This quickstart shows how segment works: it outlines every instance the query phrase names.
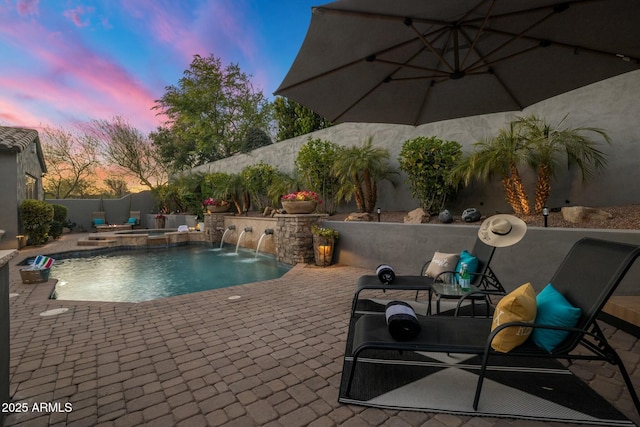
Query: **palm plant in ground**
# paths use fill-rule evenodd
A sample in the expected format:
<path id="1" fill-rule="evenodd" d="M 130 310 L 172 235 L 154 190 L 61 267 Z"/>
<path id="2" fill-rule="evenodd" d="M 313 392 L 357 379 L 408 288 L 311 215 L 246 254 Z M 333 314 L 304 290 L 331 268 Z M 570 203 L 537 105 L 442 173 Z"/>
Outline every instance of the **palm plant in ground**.
<path id="1" fill-rule="evenodd" d="M 371 136 L 360 146 L 355 146 L 341 149 L 336 158 L 334 165 L 334 171 L 340 182 L 340 187 L 337 193 L 340 199 L 349 200 L 354 197 L 358 211 L 370 213 L 374 210 L 377 200 L 377 183 L 382 180 L 388 180 L 393 183 L 392 177 L 396 172 L 392 170 L 389 164 L 389 153 L 387 149 L 373 147 Z"/>
<path id="2" fill-rule="evenodd" d="M 506 199 L 516 215 L 530 215 L 530 210 L 526 193 L 519 170 L 522 164 L 527 164 L 530 153 L 527 149 L 526 142 L 515 122 L 511 122 L 507 129 L 501 129 L 496 137 L 485 139 L 474 144 L 475 151 L 464 157 L 458 165 L 451 172 L 452 181 L 456 183 L 462 182 L 466 185 L 474 179 L 485 182 L 496 174 L 501 177 Z"/>
<path id="3" fill-rule="evenodd" d="M 606 163 L 605 154 L 597 148 L 597 143 L 582 133 L 589 132 L 599 135 L 609 144 L 611 139 L 601 129 L 586 127 L 572 129 L 561 127 L 565 119 L 554 127 L 541 118 L 533 116 L 519 117 L 512 121 L 506 129 L 501 129 L 496 137 L 475 143 L 476 151 L 464 157 L 460 164 L 452 171 L 452 180 L 457 183 L 461 182 L 467 184 L 473 179 L 485 181 L 495 174 L 501 177 L 507 201 L 517 215 L 541 214 L 550 194 L 551 182 L 562 161 L 566 161 L 568 167 L 575 165 L 579 167 L 584 180 L 592 177 L 596 171 L 603 168 Z M 523 165 L 527 165 L 535 169 L 536 179 L 534 205 L 532 210 L 522 181 L 520 172 Z"/>
<path id="4" fill-rule="evenodd" d="M 591 127 L 567 128 L 562 127 L 566 117 L 555 126 L 536 116 L 532 115 L 516 119 L 517 126 L 521 129 L 531 151 L 530 164 L 536 171 L 536 182 L 534 204 L 534 214 L 540 214 L 547 202 L 551 188 L 551 182 L 562 161 L 566 161 L 568 167 L 575 165 L 579 168 L 584 180 L 592 178 L 595 173 L 606 165 L 605 154 L 597 148 L 597 143 L 582 133 L 589 132 L 601 136 L 607 143 L 611 143 L 610 138 L 603 130 Z"/>

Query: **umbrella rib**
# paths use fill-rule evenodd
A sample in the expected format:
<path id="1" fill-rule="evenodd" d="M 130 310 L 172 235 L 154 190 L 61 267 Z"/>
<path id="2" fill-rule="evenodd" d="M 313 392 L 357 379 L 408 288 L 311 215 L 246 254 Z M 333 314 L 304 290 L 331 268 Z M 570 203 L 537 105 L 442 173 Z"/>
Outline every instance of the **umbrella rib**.
<path id="1" fill-rule="evenodd" d="M 539 44 L 543 43 L 547 46 L 553 45 L 577 51 L 583 51 L 600 55 L 617 57 L 617 58 L 631 62 L 640 63 L 640 59 L 623 53 L 617 52 L 619 53 L 595 49 L 580 45 L 572 44 L 550 39 L 542 39 L 530 36 L 523 35 L 518 37 L 524 40 L 526 40 L 535 42 Z M 513 33 L 495 29 L 491 29 L 486 31 L 488 32 L 500 35 L 515 36 Z"/>
<path id="2" fill-rule="evenodd" d="M 407 18 L 404 22 L 407 27 L 411 28 L 415 32 L 417 36 L 434 55 L 438 58 L 439 62 L 445 65 L 452 72 L 457 72 L 457 70 L 449 64 L 446 60 L 440 53 L 412 23 L 411 19 Z M 456 47 L 457 51 L 457 45 Z"/>
<path id="3" fill-rule="evenodd" d="M 317 13 L 324 14 L 324 13 L 331 14 L 356 17 L 371 19 L 386 20 L 403 22 L 408 18 L 405 16 L 357 11 L 345 9 L 337 9 L 321 6 L 312 8 L 313 13 Z M 433 19 L 412 17 L 411 19 L 416 22 L 441 26 L 445 26 L 449 24 L 448 22 Z"/>
<path id="4" fill-rule="evenodd" d="M 507 46 L 523 36 L 529 31 L 548 19 L 557 12 L 551 12 L 551 13 L 540 19 L 518 33 L 514 34 L 507 34 L 511 36 L 509 40 L 506 41 L 485 55 L 481 55 L 480 58 L 470 65 L 469 64 L 469 68 L 473 68 L 479 63 L 487 60 L 490 56 L 499 51 L 503 49 Z M 487 32 L 492 32 L 491 30 L 487 30 Z M 477 29 L 476 27 L 471 27 Z"/>
<path id="5" fill-rule="evenodd" d="M 489 18 L 496 2 L 493 0 L 489 8 L 482 23 L 476 32 L 476 35 L 471 44 L 461 64 L 465 64 L 471 52 L 475 50 L 475 47 L 479 41 L 480 37 L 489 21 Z"/>

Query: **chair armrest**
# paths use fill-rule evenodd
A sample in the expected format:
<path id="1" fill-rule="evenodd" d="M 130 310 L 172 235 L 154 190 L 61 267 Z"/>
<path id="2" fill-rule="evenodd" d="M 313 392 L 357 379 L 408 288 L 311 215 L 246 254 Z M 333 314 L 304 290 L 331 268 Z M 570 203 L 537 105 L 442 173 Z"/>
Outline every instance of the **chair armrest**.
<path id="1" fill-rule="evenodd" d="M 488 290 L 484 290 L 480 289 L 475 291 L 472 291 L 464 295 L 459 299 L 454 313 L 454 317 L 457 317 L 460 308 L 463 302 L 469 297 L 476 295 L 485 295 L 486 298 L 492 295 L 504 296 L 506 293 L 500 291 Z"/>

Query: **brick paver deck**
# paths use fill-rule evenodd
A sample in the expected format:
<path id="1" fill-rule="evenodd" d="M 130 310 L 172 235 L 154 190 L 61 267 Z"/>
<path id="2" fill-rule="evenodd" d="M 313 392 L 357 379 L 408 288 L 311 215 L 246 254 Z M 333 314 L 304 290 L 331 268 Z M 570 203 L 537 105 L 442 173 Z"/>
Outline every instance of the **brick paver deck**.
<path id="1" fill-rule="evenodd" d="M 523 421 L 375 409 L 338 404 L 337 399 L 351 299 L 356 278 L 369 271 L 347 266 L 318 267 L 298 265 L 280 279 L 135 304 L 58 301 L 45 299 L 51 284 L 25 285 L 21 283 L 16 262 L 40 252 L 48 253 L 79 249 L 75 242 L 80 235 L 68 235 L 47 247 L 22 250 L 19 257 L 10 262 L 11 292 L 19 294 L 10 299 L 11 321 L 11 395 L 15 403 L 28 403 L 28 412 L 8 414 L 4 426 L 219 426 L 410 426 L 522 426 Z M 640 420 L 615 368 L 601 363 L 575 362 L 574 371 L 636 423 Z M 623 358 L 636 383 L 640 383 L 640 345 L 637 338 L 607 326 L 606 331 Z M 40 313 L 55 308 L 69 308 L 65 313 L 44 318 Z M 34 403 L 50 404 L 41 411 L 32 411 Z M 531 426 L 546 424 L 537 422 L 525 422 Z"/>

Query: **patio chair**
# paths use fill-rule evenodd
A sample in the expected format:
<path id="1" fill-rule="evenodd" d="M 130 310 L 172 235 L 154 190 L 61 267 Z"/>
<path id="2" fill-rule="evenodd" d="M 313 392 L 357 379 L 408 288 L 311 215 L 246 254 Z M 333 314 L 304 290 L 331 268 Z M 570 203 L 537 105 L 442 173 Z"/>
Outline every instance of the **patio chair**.
<path id="1" fill-rule="evenodd" d="M 92 227 L 95 228 L 99 225 L 107 225 L 106 216 L 104 211 L 99 211 L 101 212 L 92 212 Z"/>
<path id="2" fill-rule="evenodd" d="M 420 276 L 410 275 L 397 276 L 391 284 L 382 284 L 376 275 L 364 275 L 358 279 L 352 305 L 351 315 L 354 316 L 361 291 L 367 290 L 405 290 L 416 291 L 415 300 L 417 301 L 420 292 L 425 291 L 429 293 L 428 300 L 428 313 L 431 312 L 432 285 L 434 281 L 443 280 L 447 275 L 455 273 L 454 271 L 445 271 L 435 278 L 424 276 L 431 261 L 428 261 L 423 265 Z M 504 293 L 504 288 L 491 268 L 490 264 L 496 248 L 488 245 L 478 238 L 470 253 L 478 259 L 478 266 L 476 271 L 472 276 L 471 284 L 482 290 L 491 290 Z M 488 294 L 475 294 L 467 299 L 472 302 L 472 309 L 475 314 L 474 303 L 478 300 L 486 301 L 488 310 L 490 300 Z M 459 299 L 460 295 L 454 296 L 440 293 L 436 294 L 438 310 L 440 299 Z"/>
<path id="3" fill-rule="evenodd" d="M 130 211 L 129 217 L 125 224 L 129 224 L 134 228 L 138 227 L 140 224 L 140 220 L 141 216 L 140 211 Z"/>
<path id="4" fill-rule="evenodd" d="M 491 331 L 492 319 L 483 318 L 436 316 L 420 316 L 421 332 L 411 341 L 397 342 L 390 336 L 385 317 L 366 313 L 353 323 L 352 361 L 348 374 L 346 394 L 349 395 L 360 354 L 368 349 L 403 351 L 424 351 L 440 353 L 457 353 L 478 355 L 482 358 L 473 405 L 473 409 L 477 410 L 485 374 L 490 361 L 497 357 L 534 357 L 570 360 L 600 360 L 618 366 L 636 409 L 640 414 L 640 401 L 627 371 L 620 357 L 607 341 L 596 320 L 603 307 L 640 253 L 640 246 L 589 238 L 584 238 L 574 245 L 550 281 L 558 292 L 572 305 L 582 310 L 575 327 L 553 326 L 520 322 L 506 322 Z M 515 327 L 569 332 L 566 338 L 549 352 L 535 345 L 530 337 L 521 345 L 507 352 L 494 351 L 491 345 L 499 331 Z"/>

